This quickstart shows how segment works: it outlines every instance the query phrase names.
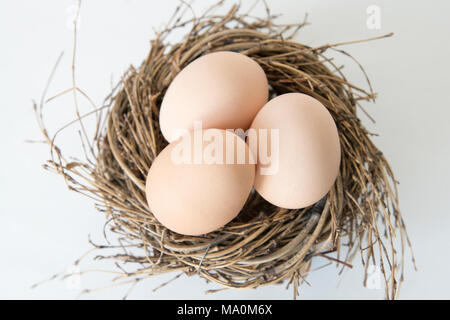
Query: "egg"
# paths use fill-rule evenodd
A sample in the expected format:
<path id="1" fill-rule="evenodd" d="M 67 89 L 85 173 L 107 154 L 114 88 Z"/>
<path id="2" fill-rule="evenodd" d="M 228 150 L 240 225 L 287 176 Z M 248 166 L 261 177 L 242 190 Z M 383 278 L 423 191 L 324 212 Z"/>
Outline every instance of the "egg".
<path id="1" fill-rule="evenodd" d="M 297 93 L 291 93 L 278 96 L 267 103 L 259 112 L 253 122 L 249 131 L 255 133 L 247 137 L 250 148 L 258 160 L 254 186 L 257 192 L 270 203 L 283 208 L 296 209 L 307 207 L 318 201 L 327 194 L 334 183 L 339 172 L 341 153 L 339 137 L 336 125 L 330 113 L 319 101 L 308 95 Z"/>
<path id="2" fill-rule="evenodd" d="M 186 235 L 202 235 L 220 228 L 236 217 L 243 207 L 252 189 L 255 173 L 255 161 L 245 141 L 233 132 L 219 129 L 207 129 L 188 132 L 162 150 L 151 165 L 146 182 L 146 195 L 149 208 L 159 222 L 174 232 Z"/>
<path id="3" fill-rule="evenodd" d="M 161 105 L 159 119 L 161 131 L 166 140 L 170 142 L 176 140 L 180 135 L 180 131 L 185 129 L 192 130 L 195 121 L 202 121 L 203 128 L 234 129 L 240 128 L 246 130 L 259 110 L 264 106 L 268 99 L 268 82 L 264 71 L 256 61 L 242 54 L 233 52 L 223 51 L 204 55 L 192 62 L 179 72 L 166 91 Z"/>

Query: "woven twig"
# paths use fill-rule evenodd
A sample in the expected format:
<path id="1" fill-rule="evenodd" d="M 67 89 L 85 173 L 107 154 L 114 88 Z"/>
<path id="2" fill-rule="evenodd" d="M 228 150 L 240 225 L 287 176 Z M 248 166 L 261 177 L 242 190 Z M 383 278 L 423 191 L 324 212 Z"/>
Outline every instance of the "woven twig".
<path id="1" fill-rule="evenodd" d="M 99 257 L 127 263 L 134 271 L 118 272 L 118 278 L 132 278 L 125 283 L 135 283 L 152 275 L 180 271 L 188 275 L 195 274 L 228 288 L 252 288 L 281 282 L 286 279 L 293 285 L 295 297 L 299 285 L 310 270 L 311 259 L 320 256 L 346 267 L 358 251 L 367 272 L 369 264 L 378 265 L 385 277 L 386 298 L 395 298 L 403 275 L 405 245 L 409 242 L 398 205 L 396 182 L 387 160 L 370 139 L 370 134 L 362 125 L 357 113 L 361 100 L 372 101 L 375 97 L 369 81 L 369 91 L 348 82 L 341 70 L 325 53 L 341 44 L 312 48 L 294 41 L 295 33 L 307 22 L 291 25 L 277 25 L 270 13 L 263 19 L 240 13 L 238 6 L 233 6 L 227 15 L 214 15 L 213 10 L 223 2 L 219 2 L 202 16 L 183 20 L 185 5 L 181 5 L 176 11 L 169 25 L 152 40 L 149 55 L 138 69 L 130 68 L 103 107 L 83 116 L 77 113 L 75 122 L 80 124 L 86 160 L 70 161 L 63 154 L 64 148 L 56 146 L 43 121 L 44 100 L 36 109 L 40 126 L 51 148 L 52 157 L 46 167 L 62 175 L 70 188 L 94 199 L 99 210 L 106 213 L 108 229 L 119 236 L 119 245 L 95 245 L 100 249 L 106 248 L 120 250 L 116 255 Z M 200 237 L 178 235 L 162 226 L 153 216 L 147 206 L 144 191 L 145 177 L 154 159 L 167 144 L 160 131 L 158 121 L 161 101 L 168 86 L 177 73 L 193 60 L 207 53 L 225 50 L 240 52 L 257 61 L 265 71 L 269 80 L 271 97 L 288 92 L 306 93 L 321 101 L 331 113 L 337 125 L 342 149 L 342 159 L 339 177 L 328 195 L 314 206 L 299 210 L 282 209 L 269 204 L 254 192 L 237 218 L 219 230 Z M 94 137 L 89 138 L 83 125 L 84 117 L 95 115 L 99 118 Z M 178 28 L 188 30 L 180 43 L 169 43 L 168 36 Z M 73 84 L 74 97 L 84 93 Z M 332 252 L 338 253 L 334 258 L 327 255 Z"/>

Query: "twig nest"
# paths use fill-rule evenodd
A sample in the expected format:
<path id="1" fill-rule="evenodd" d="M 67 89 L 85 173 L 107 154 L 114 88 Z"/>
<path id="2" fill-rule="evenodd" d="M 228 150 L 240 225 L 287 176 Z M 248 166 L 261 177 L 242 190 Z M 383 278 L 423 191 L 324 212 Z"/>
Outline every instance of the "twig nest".
<path id="1" fill-rule="evenodd" d="M 109 229 L 120 237 L 119 254 L 109 257 L 128 263 L 126 277 L 142 278 L 156 274 L 178 271 L 188 275 L 197 274 L 203 278 L 229 288 L 255 288 L 288 280 L 293 286 L 296 295 L 299 284 L 309 272 L 312 259 L 330 259 L 345 268 L 358 250 L 365 265 L 376 264 L 386 278 L 386 297 L 395 298 L 398 286 L 398 271 L 402 269 L 404 244 L 407 240 L 405 227 L 399 210 L 394 176 L 384 155 L 371 141 L 369 133 L 362 125 L 357 112 L 360 101 L 374 99 L 374 94 L 348 82 L 339 66 L 326 56 L 326 51 L 335 47 L 331 45 L 312 48 L 292 40 L 295 32 L 304 25 L 277 25 L 270 17 L 258 19 L 239 13 L 235 5 L 226 16 L 218 16 L 211 13 L 192 19 L 183 19 L 178 10 L 172 23 L 152 40 L 149 55 L 138 69 L 131 68 L 111 98 L 111 106 L 99 126 L 98 133 L 92 140 L 94 158 L 74 164 L 63 157 L 64 148 L 52 145 L 52 152 L 57 154 L 51 164 L 66 180 L 73 189 L 88 194 L 97 201 L 100 210 L 107 214 Z M 168 86 L 181 70 L 192 61 L 207 54 L 221 51 L 234 51 L 250 57 L 264 69 L 270 89 L 269 99 L 287 93 L 304 93 L 318 100 L 326 108 L 336 124 L 341 148 L 342 158 L 337 179 L 330 191 L 322 200 L 303 209 L 291 210 L 274 206 L 253 191 L 238 216 L 219 230 L 200 236 L 184 236 L 171 231 L 159 223 L 148 206 L 145 195 L 145 179 L 154 159 L 168 145 L 159 125 L 160 107 Z M 171 44 L 166 40 L 177 28 L 186 28 L 185 36 L 181 42 Z M 396 234 L 401 244 L 397 250 Z M 125 240 L 127 249 L 121 249 Z M 331 252 L 337 252 L 337 256 L 331 257 Z"/>

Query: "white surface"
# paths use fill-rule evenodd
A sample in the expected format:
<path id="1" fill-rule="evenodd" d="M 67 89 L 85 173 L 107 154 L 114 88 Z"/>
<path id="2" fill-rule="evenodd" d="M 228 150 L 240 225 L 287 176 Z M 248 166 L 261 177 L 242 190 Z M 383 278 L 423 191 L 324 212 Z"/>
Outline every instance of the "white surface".
<path id="1" fill-rule="evenodd" d="M 313 45 L 359 39 L 395 31 L 395 38 L 345 47 L 365 66 L 379 96 L 376 105 L 364 105 L 378 122 L 374 125 L 365 120 L 369 129 L 381 135 L 374 140 L 388 158 L 400 182 L 401 207 L 414 245 L 419 271 L 415 273 L 407 263 L 406 279 L 400 298 L 450 298 L 448 267 L 450 262 L 448 198 L 450 187 L 450 141 L 448 79 L 450 48 L 447 38 L 450 26 L 448 1 L 285 1 L 268 1 L 274 13 L 283 13 L 282 22 L 299 22 L 307 11 L 311 25 L 301 31 L 297 40 Z M 50 96 L 70 86 L 70 67 L 72 34 L 66 25 L 70 16 L 67 10 L 74 1 L 0 1 L 0 80 L 2 112 L 0 131 L 3 138 L 0 183 L 0 215 L 1 219 L 0 246 L 0 298 L 75 298 L 77 293 L 66 289 L 65 283 L 54 282 L 30 291 L 32 284 L 66 268 L 90 247 L 86 239 L 89 233 L 95 241 L 101 241 L 102 215 L 96 212 L 90 200 L 68 191 L 60 178 L 43 170 L 40 165 L 47 159 L 47 147 L 40 144 L 26 144 L 25 139 L 41 139 L 31 107 L 31 98 L 39 99 L 48 75 L 60 52 L 66 52 L 50 89 Z M 146 56 L 153 28 L 168 20 L 178 1 L 166 1 L 98 0 L 84 2 L 82 7 L 77 66 L 78 83 L 98 105 L 110 90 L 111 74 L 116 81 L 129 64 L 137 65 Z M 173 298 L 245 298 L 290 299 L 293 294 L 281 285 L 254 290 L 226 291 L 211 295 L 203 295 L 204 290 L 218 288 L 197 278 L 182 278 L 155 292 L 151 290 L 172 276 L 153 278 L 139 284 L 129 298 L 146 299 Z M 384 295 L 382 290 L 370 290 L 362 287 L 362 271 L 356 258 L 355 268 L 338 279 L 336 267 L 326 268 L 310 275 L 308 280 L 311 285 L 301 287 L 301 297 L 305 299 L 366 298 L 382 299 Z M 69 120 L 73 114 L 71 100 L 64 98 L 57 103 L 49 105 L 48 122 L 55 128 Z M 381 9 L 381 30 L 369 30 L 366 26 L 366 7 L 376 3 Z M 100 287 L 108 284 L 108 276 L 91 274 L 82 278 L 82 288 Z M 85 296 L 89 298 L 121 298 L 128 288 L 115 288 Z M 358 70 L 346 59 L 340 58 L 350 79 L 362 84 Z M 96 262 L 86 259 L 82 269 L 113 268 L 110 264 Z M 197 1 L 194 7 L 203 8 L 208 2 Z"/>

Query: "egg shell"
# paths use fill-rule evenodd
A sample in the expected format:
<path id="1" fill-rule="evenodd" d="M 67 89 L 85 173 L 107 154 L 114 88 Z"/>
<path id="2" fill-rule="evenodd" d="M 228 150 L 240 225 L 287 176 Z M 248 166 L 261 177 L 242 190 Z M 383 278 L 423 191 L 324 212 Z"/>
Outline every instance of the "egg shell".
<path id="1" fill-rule="evenodd" d="M 158 221 L 172 231 L 186 235 L 202 235 L 220 228 L 235 218 L 243 207 L 252 189 L 255 173 L 255 165 L 250 151 L 244 140 L 232 132 L 216 129 L 198 130 L 187 134 L 183 138 L 169 144 L 155 159 L 148 173 L 146 184 L 146 194 L 149 207 Z M 209 153 L 213 156 L 220 155 L 215 158 L 216 162 L 206 157 L 214 140 L 221 137 L 226 141 L 215 151 Z M 203 142 L 199 148 L 197 136 L 201 131 Z M 238 154 L 245 154 L 245 159 L 238 162 Z M 188 155 L 185 159 L 191 159 L 183 162 L 176 158 Z M 227 161 L 227 156 L 234 160 Z M 199 162 L 197 156 L 203 157 Z M 223 150 L 222 155 L 217 150 Z M 223 163 L 218 162 L 221 158 Z"/>
<path id="2" fill-rule="evenodd" d="M 336 125 L 330 113 L 319 101 L 308 95 L 297 93 L 291 93 L 278 96 L 267 103 L 256 116 L 250 128 L 257 132 L 258 142 L 250 145 L 251 149 L 258 161 L 255 183 L 255 188 L 258 193 L 269 202 L 282 208 L 295 209 L 303 208 L 312 205 L 326 195 L 334 183 L 339 172 L 341 153 L 339 138 Z M 272 150 L 271 159 L 262 163 L 261 153 L 265 153 L 260 146 L 261 140 L 260 129 L 268 129 L 267 150 Z M 270 133 L 271 129 L 278 129 L 278 137 L 275 142 Z M 266 173 L 262 174 L 262 169 L 266 169 Z M 278 146 L 273 145 L 276 142 Z M 271 170 L 267 170 L 271 166 Z"/>
<path id="3" fill-rule="evenodd" d="M 223 51 L 204 55 L 192 62 L 179 72 L 170 85 L 166 92 L 161 105 L 159 122 L 161 130 L 166 140 L 170 142 L 175 140 L 180 136 L 178 129 L 193 130 L 195 121 L 201 121 L 203 128 L 234 129 L 240 128 L 247 130 L 255 116 L 268 100 L 268 83 L 264 70 L 252 59 L 242 54 L 228 51 Z"/>

